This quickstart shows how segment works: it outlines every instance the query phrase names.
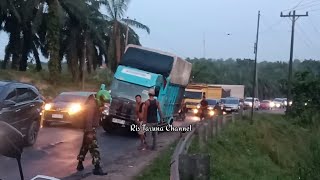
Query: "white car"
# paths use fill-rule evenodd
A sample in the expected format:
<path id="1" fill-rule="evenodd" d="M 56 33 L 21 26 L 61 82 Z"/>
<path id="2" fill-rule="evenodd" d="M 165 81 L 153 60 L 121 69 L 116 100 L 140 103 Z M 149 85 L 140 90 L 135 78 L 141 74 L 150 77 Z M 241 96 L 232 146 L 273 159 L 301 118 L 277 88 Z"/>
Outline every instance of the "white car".
<path id="1" fill-rule="evenodd" d="M 252 97 L 247 97 L 244 101 L 244 105 L 245 109 L 253 107 L 252 106 Z M 257 110 L 259 110 L 260 104 L 260 102 L 258 98 L 254 98 L 254 103 L 253 108 Z"/>

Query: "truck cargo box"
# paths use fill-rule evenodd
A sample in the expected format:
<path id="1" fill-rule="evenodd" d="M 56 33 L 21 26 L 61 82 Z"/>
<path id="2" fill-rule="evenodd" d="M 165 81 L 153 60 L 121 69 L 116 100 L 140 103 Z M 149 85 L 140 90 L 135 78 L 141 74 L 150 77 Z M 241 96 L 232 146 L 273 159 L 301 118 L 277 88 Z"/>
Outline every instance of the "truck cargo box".
<path id="1" fill-rule="evenodd" d="M 163 75 L 165 78 L 170 76 L 171 80 L 170 81 L 171 83 L 183 86 L 187 86 L 189 82 L 190 77 L 192 68 L 192 64 L 187 61 L 183 60 L 183 59 L 172 54 L 135 45 L 128 45 L 124 54 L 120 62 L 120 65 L 127 66 L 154 73 Z"/>

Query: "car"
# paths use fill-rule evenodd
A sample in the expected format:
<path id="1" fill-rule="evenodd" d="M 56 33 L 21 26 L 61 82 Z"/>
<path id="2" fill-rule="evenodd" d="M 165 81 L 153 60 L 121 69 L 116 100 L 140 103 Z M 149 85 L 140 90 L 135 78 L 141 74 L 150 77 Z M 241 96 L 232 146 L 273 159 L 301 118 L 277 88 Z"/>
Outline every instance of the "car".
<path id="1" fill-rule="evenodd" d="M 254 107 L 254 109 L 259 110 L 260 104 L 260 102 L 258 98 L 254 98 L 254 105 L 252 105 L 252 100 L 253 98 L 252 97 L 248 97 L 244 99 L 244 109 L 248 109 L 249 108 Z"/>
<path id="2" fill-rule="evenodd" d="M 28 146 L 32 146 L 36 142 L 40 128 L 41 120 L 41 112 L 44 105 L 43 97 L 40 93 L 38 89 L 34 86 L 30 84 L 12 81 L 0 81 L 0 121 L 3 121 L 11 125 L 21 132 L 24 137 L 25 145 Z"/>
<path id="3" fill-rule="evenodd" d="M 240 99 L 238 98 L 228 97 L 230 98 L 224 98 L 223 101 L 223 110 L 226 112 L 238 112 L 238 111 L 241 107 Z"/>
<path id="4" fill-rule="evenodd" d="M 220 102 L 218 99 L 206 99 L 208 103 L 208 110 L 209 110 L 208 112 L 210 116 L 213 116 L 214 114 L 214 108 L 217 103 Z M 194 114 L 198 114 L 199 113 L 200 105 L 199 103 L 197 106 L 197 109 L 194 109 L 193 112 Z"/>
<path id="5" fill-rule="evenodd" d="M 275 98 L 273 101 L 275 105 L 276 108 L 285 108 L 286 104 L 286 99 L 284 98 Z"/>
<path id="6" fill-rule="evenodd" d="M 43 126 L 47 127 L 51 126 L 53 123 L 66 124 L 70 124 L 78 128 L 83 128 L 85 117 L 84 113 L 85 113 L 84 105 L 88 99 L 91 95 L 96 95 L 96 92 L 91 92 L 76 91 L 72 92 L 63 92 L 61 93 L 50 103 L 45 104 L 44 110 L 43 121 Z"/>
<path id="7" fill-rule="evenodd" d="M 260 108 L 263 109 L 268 110 L 272 110 L 275 106 L 274 102 L 270 100 L 263 100 L 260 104 Z"/>

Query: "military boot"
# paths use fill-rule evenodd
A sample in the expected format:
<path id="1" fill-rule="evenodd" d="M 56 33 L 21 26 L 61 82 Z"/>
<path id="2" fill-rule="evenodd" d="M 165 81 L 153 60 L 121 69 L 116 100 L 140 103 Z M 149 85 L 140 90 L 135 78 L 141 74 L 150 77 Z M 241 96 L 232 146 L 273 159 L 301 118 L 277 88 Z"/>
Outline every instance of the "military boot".
<path id="1" fill-rule="evenodd" d="M 93 173 L 94 175 L 98 175 L 103 176 L 109 174 L 107 172 L 103 172 L 103 171 L 100 165 L 99 164 L 94 166 L 96 167 L 93 169 Z"/>
<path id="2" fill-rule="evenodd" d="M 77 166 L 77 170 L 80 171 L 84 170 L 84 167 L 82 161 L 79 161 Z"/>

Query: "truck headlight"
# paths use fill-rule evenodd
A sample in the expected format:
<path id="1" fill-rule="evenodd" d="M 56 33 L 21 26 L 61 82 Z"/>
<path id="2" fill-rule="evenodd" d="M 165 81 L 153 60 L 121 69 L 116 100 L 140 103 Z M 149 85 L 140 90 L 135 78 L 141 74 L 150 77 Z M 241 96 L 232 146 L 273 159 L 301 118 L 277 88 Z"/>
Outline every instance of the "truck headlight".
<path id="1" fill-rule="evenodd" d="M 81 112 L 81 105 L 79 104 L 72 104 L 69 109 L 68 112 L 71 116 L 72 115 L 78 113 L 80 110 Z"/>
<path id="2" fill-rule="evenodd" d="M 196 114 L 198 113 L 198 109 L 193 109 L 193 113 Z"/>

